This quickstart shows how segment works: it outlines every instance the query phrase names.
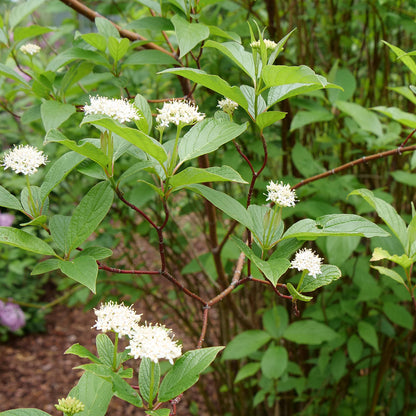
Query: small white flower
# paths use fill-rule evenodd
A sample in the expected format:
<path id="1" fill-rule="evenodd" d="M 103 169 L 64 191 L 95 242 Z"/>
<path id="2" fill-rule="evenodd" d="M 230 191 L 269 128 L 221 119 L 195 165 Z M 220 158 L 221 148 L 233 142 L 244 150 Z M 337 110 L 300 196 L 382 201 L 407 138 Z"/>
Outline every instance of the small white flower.
<path id="1" fill-rule="evenodd" d="M 278 46 L 276 42 L 273 41 L 268 39 L 263 39 L 264 43 L 267 49 L 273 50 Z M 253 48 L 260 48 L 260 40 L 258 40 L 250 43 L 250 46 Z"/>
<path id="2" fill-rule="evenodd" d="M 138 326 L 138 322 L 141 320 L 141 315 L 137 315 L 132 306 L 128 307 L 123 304 L 118 304 L 111 301 L 101 305 L 99 309 L 94 310 L 97 317 L 96 324 L 92 327 L 103 332 L 113 331 L 121 335 L 126 335 L 130 336 Z"/>
<path id="3" fill-rule="evenodd" d="M 130 340 L 130 345 L 126 347 L 134 358 L 148 358 L 154 362 L 158 362 L 159 359 L 167 359 L 172 364 L 174 359 L 180 356 L 182 347 L 177 343 L 179 342 L 173 340 L 173 334 L 171 330 L 162 325 L 157 324 L 155 325 L 148 324 L 137 327 Z"/>
<path id="4" fill-rule="evenodd" d="M 301 249 L 296 253 L 295 258 L 291 263 L 291 268 L 295 268 L 299 271 L 307 270 L 309 275 L 315 278 L 321 273 L 321 264 L 324 259 L 321 258 L 310 249 Z"/>
<path id="5" fill-rule="evenodd" d="M 19 48 L 21 52 L 22 52 L 27 55 L 34 55 L 40 52 L 41 48 L 38 45 L 30 43 L 26 43 L 28 44 L 23 45 Z"/>
<path id="6" fill-rule="evenodd" d="M 218 107 L 224 111 L 225 113 L 232 114 L 238 106 L 239 105 L 235 102 L 227 98 L 225 98 L 219 101 L 218 102 L 217 108 Z"/>
<path id="7" fill-rule="evenodd" d="M 86 115 L 91 114 L 101 114 L 106 115 L 120 122 L 120 123 L 129 122 L 133 120 L 138 120 L 141 118 L 136 107 L 133 104 L 129 103 L 127 99 L 111 99 L 106 97 L 102 97 L 98 96 L 94 97 L 90 96 L 90 105 L 84 105 L 84 112 Z"/>
<path id="8" fill-rule="evenodd" d="M 266 188 L 268 192 L 266 201 L 271 201 L 280 206 L 285 207 L 294 207 L 297 201 L 295 191 L 290 188 L 288 184 L 284 185 L 283 182 L 277 183 L 270 181 L 270 184 Z"/>
<path id="9" fill-rule="evenodd" d="M 177 125 L 191 125 L 203 120 L 206 114 L 198 112 L 198 106 L 197 106 L 189 101 L 171 100 L 173 101 L 168 102 L 163 105 L 162 109 L 158 109 L 159 113 L 156 118 L 156 122 L 158 123 L 159 127 L 168 127 L 170 123 Z"/>
<path id="10" fill-rule="evenodd" d="M 5 170 L 9 168 L 16 173 L 22 173 L 25 175 L 31 175 L 37 172 L 39 165 L 45 165 L 47 161 L 47 156 L 41 151 L 36 148 L 29 145 L 20 145 L 15 147 L 4 155 L 1 165 L 4 166 Z"/>

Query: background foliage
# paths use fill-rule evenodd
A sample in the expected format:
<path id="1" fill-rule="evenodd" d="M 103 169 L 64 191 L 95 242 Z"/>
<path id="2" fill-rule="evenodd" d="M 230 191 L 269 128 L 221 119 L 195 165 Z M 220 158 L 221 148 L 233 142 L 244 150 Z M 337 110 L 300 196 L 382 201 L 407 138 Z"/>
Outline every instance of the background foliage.
<path id="1" fill-rule="evenodd" d="M 26 143 L 42 147 L 46 132 L 58 127 L 68 138 L 98 137 L 96 128 L 82 121 L 81 107 L 89 101 L 89 95 L 144 97 L 150 101 L 150 113 L 155 113 L 161 99 L 193 95 L 201 110 L 213 114 L 220 96 L 201 84 L 197 87 L 186 79 L 160 72 L 170 67 L 189 67 L 220 75 L 231 85 L 249 84 L 248 72 L 223 56 L 214 42 L 240 40 L 248 48 L 251 27 L 266 27 L 266 38 L 278 41 L 296 28 L 276 61 L 280 65 L 306 65 L 342 88 L 313 91 L 281 101 L 272 109 L 286 112 L 288 116 L 265 129 L 269 151 L 269 162 L 253 187 L 253 201 L 264 204 L 264 191 L 269 180 L 282 180 L 293 185 L 358 158 L 398 148 L 416 125 L 413 114 L 416 99 L 409 85 L 415 84 L 414 60 L 400 51 L 411 52 L 416 39 L 416 4 L 412 1 L 387 0 L 349 1 L 198 1 L 125 1 L 109 2 L 89 1 L 84 4 L 129 32 L 119 32 L 106 19 L 90 19 L 61 2 L 32 0 L 30 5 L 6 1 L 1 4 L 0 130 L 3 151 L 14 144 Z M 404 285 L 379 274 L 369 261 L 376 246 L 400 256 L 405 252 L 393 232 L 389 238 L 318 237 L 314 246 L 331 263 L 341 268 L 343 278 L 315 292 L 313 302 L 299 305 L 301 318 L 296 317 L 289 302 L 260 287 L 237 288 L 235 295 L 217 304 L 205 340 L 206 345 L 229 345 L 206 379 L 213 391 L 208 391 L 204 382 L 199 385 L 207 413 L 214 415 L 266 414 L 303 415 L 414 415 L 416 404 L 412 391 L 415 374 L 415 307 Z M 389 221 L 359 194 L 347 196 L 356 189 L 366 188 L 395 208 L 408 225 L 414 215 L 411 204 L 414 200 L 416 153 L 399 154 L 352 166 L 348 169 L 298 188 L 300 202 L 288 212 L 287 227 L 296 220 L 343 213 L 366 215 L 388 230 Z M 233 220 L 217 211 L 217 245 L 224 240 L 220 258 L 210 252 L 215 246 L 207 217 L 207 204 L 194 193 L 182 191 L 175 196 L 174 214 L 164 230 L 168 238 L 166 265 L 183 279 L 190 291 L 212 295 L 225 285 L 217 267 L 220 260 L 224 276 L 232 275 L 240 247 L 224 237 Z M 95 294 L 53 271 L 48 276 L 57 285 L 57 297 L 62 296 L 72 305 L 79 302 L 93 308 L 102 298 L 158 303 L 162 315 L 175 316 L 182 329 L 197 344 L 201 323 L 201 305 L 151 276 L 112 275 L 100 270 Z M 111 219 L 105 219 L 89 245 L 110 247 L 114 253 L 108 265 L 116 267 L 153 269 L 158 258 L 158 234 L 125 205 L 114 200 Z M 4 245 L 0 250 L 2 268 L 0 296 L 22 302 L 37 302 L 44 280 L 29 275 L 35 261 Z M 50 212 L 69 215 L 92 185 L 103 176 L 97 166 L 84 160 L 49 196 Z M 146 184 L 155 176 L 146 170 L 139 183 L 133 174 L 124 181 L 126 199 L 163 222 L 163 214 L 157 193 Z M 239 145 L 257 170 L 265 157 L 256 137 L 256 125 L 241 108 L 233 116 L 240 123 L 249 122 L 248 128 L 239 138 Z M 249 183 L 252 177 L 250 169 L 230 141 L 198 164 L 230 165 Z M 0 174 L 1 184 L 16 196 L 24 186 L 24 179 L 3 170 Z M 225 183 L 215 187 L 246 204 L 245 185 Z M 18 52 L 20 44 L 34 40 L 42 46 L 42 53 L 31 58 Z M 67 151 L 48 134 L 46 148 L 50 160 L 56 160 Z M 117 175 L 125 172 L 140 155 L 132 151 L 116 162 Z M 408 269 L 384 262 L 406 282 Z M 16 80 L 8 71 L 17 65 L 22 70 Z M 41 186 L 42 175 L 36 175 L 32 184 Z M 253 267 L 252 276 L 260 278 L 260 272 Z M 30 88 L 25 74 L 30 67 Z M 173 132 L 166 132 L 166 138 L 174 138 Z M 30 309 L 24 309 L 28 316 L 35 313 Z M 23 6 L 14 13 L 9 8 Z"/>

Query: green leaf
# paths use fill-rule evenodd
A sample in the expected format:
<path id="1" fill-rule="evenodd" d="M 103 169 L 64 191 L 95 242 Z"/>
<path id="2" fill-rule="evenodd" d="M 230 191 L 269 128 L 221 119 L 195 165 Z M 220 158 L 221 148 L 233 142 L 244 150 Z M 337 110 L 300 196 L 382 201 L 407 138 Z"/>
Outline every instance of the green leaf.
<path id="1" fill-rule="evenodd" d="M 30 87 L 28 83 L 17 73 L 12 69 L 5 65 L 1 63 L 0 64 L 0 74 L 5 76 L 6 77 L 14 80 L 20 83 L 29 88 Z"/>
<path id="2" fill-rule="evenodd" d="M 47 66 L 46 70 L 55 72 L 56 71 L 63 66 L 68 64 L 73 61 L 78 60 L 86 60 L 98 65 L 109 66 L 108 61 L 99 53 L 89 50 L 74 47 L 74 48 L 67 49 L 63 52 L 59 54 L 52 59 Z"/>
<path id="3" fill-rule="evenodd" d="M 261 95 L 258 95 L 253 87 L 246 85 L 240 85 L 240 89 L 247 101 L 248 107 L 247 112 L 252 118 L 257 120 L 258 116 L 266 111 L 267 108 L 266 103 Z M 269 121 L 266 115 L 259 118 L 260 124 L 264 121 L 265 122 Z"/>
<path id="4" fill-rule="evenodd" d="M 355 363 L 359 361 L 361 359 L 363 350 L 363 346 L 362 342 L 359 337 L 355 334 L 354 334 L 348 339 L 347 346 L 348 354 L 350 357 L 352 362 Z"/>
<path id="5" fill-rule="evenodd" d="M 270 341 L 271 337 L 267 332 L 260 330 L 250 330 L 239 333 L 235 338 L 234 337 L 231 341 L 226 347 L 223 354 L 223 359 L 225 360 L 238 359 L 249 356 L 249 355 L 258 350 L 265 344 Z"/>
<path id="6" fill-rule="evenodd" d="M 70 391 L 69 396 L 79 399 L 85 406 L 84 411 L 78 415 L 80 416 L 106 416 L 107 409 L 113 395 L 112 387 L 112 383 L 90 372 L 86 372 L 82 376 L 77 385 Z"/>
<path id="7" fill-rule="evenodd" d="M 170 409 L 162 408 L 163 409 L 151 410 L 146 410 L 146 415 L 153 416 L 169 416 L 170 414 Z"/>
<path id="8" fill-rule="evenodd" d="M 95 363 L 100 364 L 101 364 L 101 362 L 98 357 L 91 353 L 88 349 L 81 345 L 77 343 L 78 344 L 74 344 L 67 349 L 64 353 L 65 354 L 71 354 L 76 355 L 81 358 L 86 358 Z"/>
<path id="9" fill-rule="evenodd" d="M 381 260 L 386 259 L 395 263 L 399 265 L 405 269 L 407 269 L 412 265 L 414 261 L 405 254 L 401 255 L 402 256 L 396 255 L 391 255 L 385 250 L 377 246 L 374 250 L 371 258 L 370 261 L 377 261 Z"/>
<path id="10" fill-rule="evenodd" d="M 65 104 L 55 101 L 49 100 L 51 101 L 46 101 L 41 104 L 41 115 L 45 130 L 47 132 L 52 129 L 56 129 L 72 115 L 76 112 L 75 106 L 69 104 Z"/>
<path id="11" fill-rule="evenodd" d="M 130 44 L 130 41 L 126 38 L 118 39 L 112 36 L 111 35 L 108 39 L 108 47 L 110 54 L 116 63 L 123 58 L 129 48 Z"/>
<path id="12" fill-rule="evenodd" d="M 109 257 L 113 254 L 112 250 L 105 247 L 95 246 L 90 246 L 79 252 L 75 257 L 79 257 L 87 255 L 94 258 L 94 259 L 99 260 Z"/>
<path id="13" fill-rule="evenodd" d="M 412 113 L 405 112 L 395 107 L 378 106 L 371 109 L 377 111 L 410 128 L 415 129 L 416 127 L 416 114 Z"/>
<path id="14" fill-rule="evenodd" d="M 260 363 L 258 362 L 252 362 L 247 364 L 241 368 L 239 370 L 233 383 L 237 383 L 257 373 L 260 369 Z"/>
<path id="15" fill-rule="evenodd" d="M 373 326 L 369 323 L 364 321 L 360 321 L 358 324 L 358 333 L 361 338 L 368 344 L 373 347 L 376 351 L 379 351 L 378 342 L 378 337 L 376 331 Z"/>
<path id="16" fill-rule="evenodd" d="M 348 236 L 355 235 L 369 238 L 377 236 L 384 237 L 390 236 L 380 227 L 368 220 L 357 215 L 349 214 L 333 214 L 317 218 L 316 221 L 309 219 L 300 220 L 291 226 L 284 234 L 282 239 L 293 238 L 308 239 L 320 236 L 328 236 L 332 235 L 343 236 Z"/>
<path id="17" fill-rule="evenodd" d="M 361 238 L 357 236 L 345 237 L 330 236 L 326 238 L 325 245 L 327 257 L 329 261 L 329 263 L 341 265 L 347 260 L 358 246 Z"/>
<path id="18" fill-rule="evenodd" d="M 383 40 L 382 42 L 388 46 L 390 47 L 390 48 L 403 63 L 410 69 L 412 73 L 416 75 L 416 64 L 412 58 L 406 54 L 406 52 L 396 46 L 393 45 Z"/>
<path id="19" fill-rule="evenodd" d="M 107 167 L 109 161 L 107 156 L 98 148 L 91 143 L 85 142 L 79 145 L 74 141 L 68 139 L 61 133 L 57 130 L 53 129 L 48 131 L 45 137 L 44 143 L 48 143 L 53 142 L 59 143 L 81 155 L 82 155 L 92 160 L 98 164 L 104 169 Z M 80 159 L 71 169 L 78 165 L 83 159 Z M 68 162 L 69 168 L 72 164 Z M 69 170 L 65 175 L 69 173 Z"/>
<path id="20" fill-rule="evenodd" d="M 40 7 L 46 0 L 27 0 L 27 1 L 18 5 L 13 7 L 10 12 L 9 21 L 9 26 L 11 30 L 18 24 L 27 16 L 32 13 Z"/>
<path id="21" fill-rule="evenodd" d="M 402 305 L 397 304 L 392 302 L 387 302 L 383 304 L 383 311 L 390 321 L 400 326 L 409 330 L 412 330 L 413 326 L 413 317 L 411 313 Z"/>
<path id="22" fill-rule="evenodd" d="M 325 172 L 324 167 L 318 162 L 314 159 L 312 153 L 304 145 L 303 147 L 298 141 L 292 149 L 292 160 L 295 166 L 304 177 L 306 178 Z"/>
<path id="23" fill-rule="evenodd" d="M 275 111 L 268 111 L 262 113 L 258 115 L 256 119 L 256 123 L 260 130 L 263 131 L 263 129 L 269 126 L 282 119 L 286 116 L 287 112 Z"/>
<path id="24" fill-rule="evenodd" d="M 59 268 L 59 259 L 53 258 L 51 258 L 36 264 L 31 273 L 31 275 L 37 275 L 46 273 L 51 271 L 56 270 Z"/>
<path id="25" fill-rule="evenodd" d="M 158 16 L 147 16 L 133 21 L 126 26 L 126 29 L 135 30 L 133 31 L 144 30 L 149 30 L 157 32 L 164 31 L 173 31 L 174 27 L 170 20 L 166 18 Z"/>
<path id="26" fill-rule="evenodd" d="M 190 185 L 186 188 L 201 195 L 226 214 L 251 230 L 252 224 L 251 219 L 246 210 L 239 202 L 227 194 L 220 192 L 206 186 L 202 185 Z"/>
<path id="27" fill-rule="evenodd" d="M 231 87 L 225 80 L 216 75 L 211 75 L 199 69 L 187 68 L 171 68 L 160 72 L 157 74 L 164 74 L 169 73 L 181 76 L 212 90 L 234 101 L 247 111 L 248 107 L 248 104 L 246 99 L 240 89 L 235 86 Z"/>
<path id="28" fill-rule="evenodd" d="M 311 292 L 315 290 L 320 287 L 327 285 L 340 278 L 341 276 L 341 272 L 339 268 L 333 265 L 321 265 L 321 274 L 316 276 L 316 278 L 309 275 L 306 275 L 300 289 L 301 292 Z"/>
<path id="29" fill-rule="evenodd" d="M 287 367 L 288 363 L 288 353 L 286 349 L 282 346 L 278 346 L 270 345 L 263 356 L 261 362 L 261 369 L 263 374 L 268 378 L 274 379 L 278 379 L 285 371 Z"/>
<path id="30" fill-rule="evenodd" d="M 220 346 L 218 347 L 211 347 L 188 351 L 177 360 L 174 365 L 165 376 L 160 386 L 158 397 L 158 401 L 165 402 L 174 398 L 188 389 L 197 382 L 201 373 L 210 365 L 217 355 L 224 347 Z"/>
<path id="31" fill-rule="evenodd" d="M 206 119 L 192 127 L 179 142 L 178 152 L 181 163 L 185 161 L 190 160 L 202 155 L 210 153 L 216 150 L 224 144 L 232 140 L 243 133 L 247 128 L 248 124 L 239 125 L 225 119 Z"/>
<path id="32" fill-rule="evenodd" d="M 237 238 L 233 236 L 232 239 L 239 247 L 245 254 L 259 269 L 267 278 L 274 286 L 278 282 L 279 278 L 285 273 L 290 266 L 289 260 L 285 258 L 275 258 L 267 260 L 263 260 L 256 256 L 248 246 L 243 242 Z"/>
<path id="33" fill-rule="evenodd" d="M 23 40 L 31 38 L 47 33 L 51 32 L 56 29 L 37 25 L 33 24 L 32 25 L 24 27 L 17 27 L 14 31 L 14 37 L 13 39 L 15 43 L 17 43 Z"/>
<path id="34" fill-rule="evenodd" d="M 197 45 L 201 42 L 209 37 L 210 32 L 208 27 L 200 23 L 190 23 L 178 15 L 175 15 L 171 20 L 175 28 L 175 32 L 178 42 L 180 53 L 179 59 L 183 57 Z"/>
<path id="35" fill-rule="evenodd" d="M 52 238 L 57 247 L 64 253 L 70 253 L 70 240 L 68 232 L 71 219 L 71 216 L 55 215 L 50 218 L 49 225 L 49 230 L 50 228 Z"/>
<path id="36" fill-rule="evenodd" d="M 333 330 L 328 326 L 321 323 L 313 320 L 308 319 L 294 322 L 287 328 L 283 335 L 284 338 L 288 340 L 299 344 L 314 345 L 319 345 L 326 341 L 331 341 L 340 336 Z"/>
<path id="37" fill-rule="evenodd" d="M 400 241 L 405 251 L 406 251 L 407 247 L 407 231 L 405 222 L 392 206 L 383 200 L 374 196 L 372 192 L 366 189 L 359 189 L 353 191 L 348 195 L 358 195 L 362 197 L 375 209 L 377 213 L 383 220 L 392 232 Z"/>
<path id="38" fill-rule="evenodd" d="M 398 171 L 390 172 L 390 174 L 395 180 L 396 181 L 412 187 L 416 187 L 416 174 L 400 170 L 396 170 Z"/>
<path id="39" fill-rule="evenodd" d="M 289 281 L 287 284 L 287 288 L 290 294 L 294 300 L 299 300 L 304 302 L 308 302 L 312 300 L 313 298 L 314 297 L 304 295 L 299 292 L 298 291 Z"/>
<path id="40" fill-rule="evenodd" d="M 378 136 L 382 136 L 383 132 L 381 123 L 375 114 L 369 110 L 355 103 L 345 102 L 341 101 L 337 101 L 336 106 L 343 112 L 349 115 L 359 125 L 361 129 L 372 133 Z"/>
<path id="41" fill-rule="evenodd" d="M 323 76 L 318 75 L 310 68 L 304 65 L 298 66 L 270 65 L 266 65 L 262 71 L 262 78 L 267 87 L 272 87 L 290 84 L 314 84 L 322 88 L 330 86 L 337 88 L 339 87 L 329 83 Z"/>
<path id="42" fill-rule="evenodd" d="M 139 130 L 123 126 L 112 119 L 102 115 L 99 114 L 95 115 L 89 115 L 84 118 L 82 124 L 88 123 L 101 126 L 120 136 L 137 147 L 156 159 L 161 164 L 167 160 L 167 155 L 165 150 L 159 142 Z"/>
<path id="43" fill-rule="evenodd" d="M 322 89 L 323 88 L 321 84 L 310 84 L 294 83 L 272 87 L 271 87 L 268 93 L 267 100 L 267 108 L 269 108 L 273 105 L 288 98 Z M 337 86 L 328 83 L 327 88 L 336 88 Z"/>
<path id="44" fill-rule="evenodd" d="M 247 211 L 251 218 L 252 224 L 251 230 L 257 243 L 261 246 L 263 250 L 268 250 L 274 246 L 279 240 L 282 235 L 284 228 L 284 224 L 280 216 L 276 213 L 276 209 L 265 205 L 261 206 L 253 204 L 248 207 Z M 280 258 L 285 256 L 276 256 Z"/>
<path id="45" fill-rule="evenodd" d="M 102 17 L 96 17 L 95 20 L 95 24 L 99 33 L 105 37 L 108 38 L 111 36 L 115 38 L 120 38 L 120 35 L 118 31 L 114 25 L 107 19 Z"/>
<path id="46" fill-rule="evenodd" d="M 137 407 L 143 407 L 143 403 L 138 393 L 118 374 L 114 373 L 113 372 L 112 377 L 113 389 L 115 396 Z"/>
<path id="47" fill-rule="evenodd" d="M 392 279 L 401 284 L 407 288 L 406 284 L 404 280 L 396 271 L 389 269 L 385 267 L 379 266 L 370 266 L 374 269 L 378 270 L 380 274 L 384 275 Z"/>
<path id="48" fill-rule="evenodd" d="M 106 334 L 98 334 L 96 338 L 96 344 L 97 352 L 99 357 L 99 361 L 103 364 L 109 366 L 107 367 L 112 367 L 113 363 L 114 345 L 110 339 Z"/>
<path id="49" fill-rule="evenodd" d="M 144 118 L 138 121 L 139 126 L 138 126 L 140 129 L 140 124 L 143 120 L 147 126 L 147 128 L 142 130 L 149 135 L 152 129 L 153 121 L 152 113 L 149 105 L 146 98 L 139 94 L 138 95 L 137 93 L 135 98 L 134 103 L 139 110 L 140 110 L 144 117 Z"/>
<path id="50" fill-rule="evenodd" d="M 221 43 L 210 40 L 205 43 L 205 47 L 211 47 L 217 49 L 230 59 L 244 72 L 253 80 L 256 80 L 255 66 L 252 53 L 245 51 L 244 47 L 240 43 L 234 42 L 227 42 Z"/>
<path id="51" fill-rule="evenodd" d="M 17 409 L 13 409 L 1 412 L 0 413 L 1 416 L 51 416 L 50 414 L 41 410 L 34 408 L 19 408 Z"/>
<path id="52" fill-rule="evenodd" d="M 174 188 L 181 188 L 187 185 L 207 182 L 224 181 L 231 181 L 239 183 L 247 183 L 235 170 L 228 166 L 224 166 L 220 167 L 213 167 L 204 169 L 191 167 L 187 168 L 171 177 L 168 184 Z"/>
<path id="53" fill-rule="evenodd" d="M 148 358 L 144 357 L 141 361 L 139 369 L 139 383 L 140 393 L 143 399 L 150 404 L 152 403 L 156 395 L 159 388 L 160 380 L 160 367 L 158 362 L 154 363 Z M 152 375 L 152 366 L 153 368 L 153 385 L 151 393 L 150 391 L 150 386 Z"/>
<path id="54" fill-rule="evenodd" d="M 150 161 L 140 161 L 133 165 L 129 168 L 119 177 L 118 182 L 120 184 L 137 176 L 138 173 L 142 171 L 142 170 L 153 166 L 153 163 Z"/>
<path id="55" fill-rule="evenodd" d="M 284 331 L 287 327 L 289 322 L 289 318 L 287 310 L 281 305 L 279 305 L 265 311 L 262 317 L 263 327 L 273 338 L 277 339 L 281 338 Z"/>
<path id="56" fill-rule="evenodd" d="M 2 207 L 11 209 L 16 210 L 22 210 L 23 208 L 19 200 L 7 190 L 3 187 L 0 184 L 0 206 Z"/>
<path id="57" fill-rule="evenodd" d="M 160 65 L 176 65 L 179 63 L 173 57 L 169 55 L 158 50 L 144 50 L 142 51 L 138 51 L 133 53 L 126 58 L 122 65 L 123 67 L 128 66 L 138 66 L 151 64 Z"/>
<path id="58" fill-rule="evenodd" d="M 44 179 L 40 188 L 42 203 L 53 189 L 66 178 L 67 175 L 80 163 L 85 159 L 85 156 L 79 154 L 75 152 L 71 151 L 71 152 L 66 153 L 54 162 L 46 174 Z"/>
<path id="59" fill-rule="evenodd" d="M 60 260 L 59 268 L 65 275 L 78 282 L 90 289 L 94 293 L 96 293 L 96 281 L 98 273 L 98 266 L 95 259 L 86 255 L 81 257 L 77 257 L 72 260 L 66 261 Z"/>
<path id="60" fill-rule="evenodd" d="M 22 230 L 17 229 L 10 227 L 6 227 L 0 226 L 0 243 L 1 243 L 17 247 L 21 249 L 39 254 L 53 256 L 56 254 L 51 247 L 46 243 L 42 240 Z"/>
<path id="61" fill-rule="evenodd" d="M 310 124 L 327 121 L 330 121 L 334 119 L 334 115 L 329 111 L 323 108 L 322 109 L 309 111 L 298 111 L 293 118 L 291 123 L 290 130 L 291 131 L 298 129 Z"/>
<path id="62" fill-rule="evenodd" d="M 107 47 L 107 42 L 106 37 L 98 33 L 89 33 L 81 35 L 81 38 L 86 42 L 97 49 L 103 52 L 105 52 L 105 51 Z"/>
<path id="63" fill-rule="evenodd" d="M 92 188 L 90 190 L 83 198 L 73 213 L 68 230 L 69 248 L 69 252 L 77 247 L 87 239 L 95 230 L 104 218 L 111 206 L 113 201 L 113 190 L 108 182 L 100 182 Z"/>

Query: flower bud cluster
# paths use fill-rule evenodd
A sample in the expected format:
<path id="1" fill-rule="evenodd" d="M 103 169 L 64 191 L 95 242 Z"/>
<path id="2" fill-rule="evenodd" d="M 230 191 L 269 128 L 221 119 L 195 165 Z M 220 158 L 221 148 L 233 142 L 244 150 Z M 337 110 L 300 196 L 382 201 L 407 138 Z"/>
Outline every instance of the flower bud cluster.
<path id="1" fill-rule="evenodd" d="M 38 45 L 30 43 L 26 43 L 28 44 L 23 45 L 19 48 L 21 52 L 27 55 L 31 55 L 32 56 L 40 52 L 41 48 Z"/>
<path id="2" fill-rule="evenodd" d="M 296 193 L 291 188 L 288 184 L 284 185 L 283 182 L 277 183 L 270 181 L 266 188 L 268 192 L 266 201 L 271 201 L 277 205 L 284 207 L 294 207 L 297 201 Z"/>

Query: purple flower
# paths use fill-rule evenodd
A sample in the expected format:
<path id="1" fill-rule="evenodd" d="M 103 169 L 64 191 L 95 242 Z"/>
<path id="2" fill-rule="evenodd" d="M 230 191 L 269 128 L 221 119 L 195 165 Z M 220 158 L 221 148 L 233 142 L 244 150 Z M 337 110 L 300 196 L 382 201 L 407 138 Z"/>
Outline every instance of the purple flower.
<path id="1" fill-rule="evenodd" d="M 0 300 L 0 324 L 6 326 L 12 331 L 16 331 L 24 326 L 26 322 L 24 314 L 19 305 L 10 302 L 6 303 Z"/>
<path id="2" fill-rule="evenodd" d="M 13 222 L 15 218 L 14 215 L 5 213 L 5 214 L 0 213 L 0 226 L 8 226 L 6 227 L 12 226 Z"/>

